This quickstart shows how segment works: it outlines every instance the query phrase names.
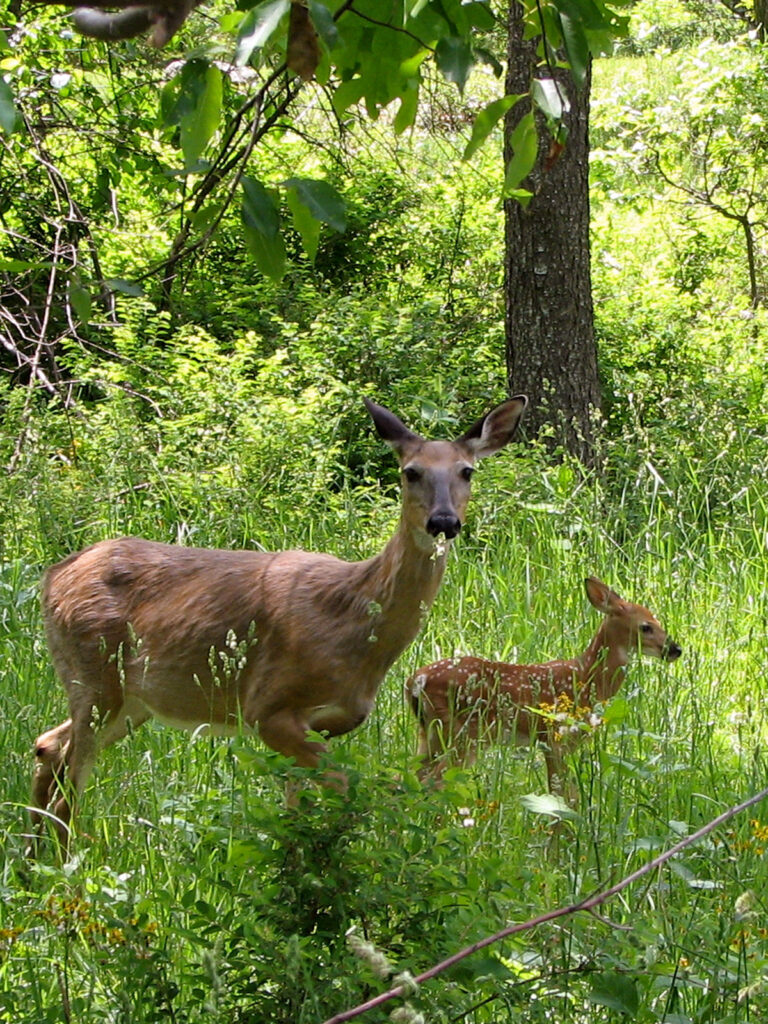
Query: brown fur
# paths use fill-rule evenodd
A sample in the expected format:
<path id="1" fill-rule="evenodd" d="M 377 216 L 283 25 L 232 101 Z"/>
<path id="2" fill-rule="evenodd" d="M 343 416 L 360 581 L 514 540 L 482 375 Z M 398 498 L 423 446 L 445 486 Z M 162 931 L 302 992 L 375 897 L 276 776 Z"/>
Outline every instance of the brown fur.
<path id="1" fill-rule="evenodd" d="M 627 602 L 592 576 L 585 581 L 588 599 L 605 617 L 587 649 L 579 657 L 531 665 L 517 665 L 471 657 L 450 658 L 419 669 L 406 683 L 406 693 L 420 724 L 420 753 L 424 759 L 421 775 L 439 780 L 450 763 L 473 763 L 479 743 L 498 742 L 512 736 L 517 744 L 529 744 L 538 740 L 543 746 L 550 792 L 563 792 L 563 755 L 590 732 L 586 719 L 594 704 L 613 697 L 624 680 L 629 656 L 639 649 L 646 654 L 672 661 L 682 653 L 647 608 Z"/>
<path id="2" fill-rule="evenodd" d="M 500 405 L 454 442 L 422 440 L 385 408 L 366 402 L 379 434 L 395 449 L 403 469 L 403 500 L 400 527 L 381 553 L 363 562 L 349 563 L 327 554 L 293 551 L 273 553 L 185 548 L 134 538 L 103 541 L 65 559 L 45 573 L 42 598 L 46 632 L 53 662 L 69 696 L 70 719 L 37 738 L 33 797 L 36 809 L 51 806 L 61 842 L 66 845 L 72 808 L 99 751 L 151 717 L 190 729 L 205 725 L 220 733 L 231 733 L 241 725 L 257 728 L 265 744 L 307 766 L 316 766 L 325 746 L 307 738 L 308 729 L 338 736 L 355 728 L 368 716 L 385 673 L 417 633 L 442 581 L 447 544 L 436 547 L 440 531 L 451 537 L 458 531 L 470 494 L 469 471 L 477 458 L 492 454 L 510 441 L 526 403 L 520 396 Z"/>

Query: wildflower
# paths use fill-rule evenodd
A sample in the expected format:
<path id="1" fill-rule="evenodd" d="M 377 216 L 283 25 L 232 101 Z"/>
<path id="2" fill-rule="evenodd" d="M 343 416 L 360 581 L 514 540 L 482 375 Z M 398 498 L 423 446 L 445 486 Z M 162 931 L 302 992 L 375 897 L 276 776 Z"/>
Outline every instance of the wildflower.
<path id="1" fill-rule="evenodd" d="M 734 915 L 737 920 L 743 920 L 753 917 L 756 900 L 756 894 L 751 890 L 747 890 L 738 896 L 734 904 Z"/>
<path id="2" fill-rule="evenodd" d="M 388 960 L 385 954 L 380 951 L 371 943 L 367 941 L 357 934 L 354 925 L 346 933 L 347 944 L 350 950 L 370 967 L 375 976 L 381 979 L 387 978 L 394 969 Z"/>
<path id="3" fill-rule="evenodd" d="M 425 1019 L 423 1014 L 419 1013 L 408 1003 L 404 1003 L 403 1005 L 392 1012 L 389 1019 L 395 1024 L 425 1024 Z"/>

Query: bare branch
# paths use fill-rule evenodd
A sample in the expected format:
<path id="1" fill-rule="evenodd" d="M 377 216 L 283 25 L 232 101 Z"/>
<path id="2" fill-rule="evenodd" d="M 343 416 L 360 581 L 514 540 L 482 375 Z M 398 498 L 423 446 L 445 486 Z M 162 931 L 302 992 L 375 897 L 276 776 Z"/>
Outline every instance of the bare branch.
<path id="1" fill-rule="evenodd" d="M 583 911 L 590 911 L 606 902 L 641 878 L 656 870 L 685 849 L 712 832 L 726 822 L 768 797 L 768 786 L 737 805 L 732 806 L 705 825 L 612 886 L 575 903 L 547 912 L 525 922 L 511 925 L 463 949 L 414 978 L 413 982 L 418 985 L 435 977 L 478 951 L 512 935 L 527 931 L 556 919 Z M 357 1006 L 327 1019 L 323 1024 L 343 1024 L 386 1002 L 409 994 L 407 985 L 399 985 Z"/>

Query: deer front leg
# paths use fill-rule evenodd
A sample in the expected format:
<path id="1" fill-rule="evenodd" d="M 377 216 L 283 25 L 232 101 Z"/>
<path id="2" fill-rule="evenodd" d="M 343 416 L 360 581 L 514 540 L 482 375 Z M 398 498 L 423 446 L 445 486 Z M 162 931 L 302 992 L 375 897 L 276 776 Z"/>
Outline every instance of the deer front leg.
<path id="1" fill-rule="evenodd" d="M 578 804 L 579 797 L 578 788 L 567 769 L 564 758 L 563 742 L 549 733 L 543 748 L 547 772 L 548 786 L 550 793 L 562 797 L 568 805 L 574 806 Z"/>
<path id="2" fill-rule="evenodd" d="M 327 747 L 323 742 L 309 740 L 307 736 L 308 727 L 302 716 L 291 710 L 285 709 L 262 718 L 258 722 L 259 735 L 264 743 L 272 749 L 294 759 L 298 766 L 312 768 L 317 768 L 321 756 L 327 752 Z M 342 793 L 347 791 L 348 781 L 345 773 L 325 770 L 321 779 L 322 783 Z M 295 803 L 295 795 L 289 788 L 286 797 L 289 807 Z"/>

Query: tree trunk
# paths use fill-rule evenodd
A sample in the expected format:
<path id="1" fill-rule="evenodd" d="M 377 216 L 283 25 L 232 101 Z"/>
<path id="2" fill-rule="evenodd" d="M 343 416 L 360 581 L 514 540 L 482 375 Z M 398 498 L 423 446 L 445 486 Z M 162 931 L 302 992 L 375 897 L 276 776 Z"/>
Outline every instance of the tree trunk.
<path id="1" fill-rule="evenodd" d="M 534 435 L 546 426 L 547 443 L 560 444 L 587 464 L 593 462 L 593 412 L 601 406 L 594 333 L 590 270 L 588 160 L 589 71 L 584 86 L 578 91 L 569 72 L 555 71 L 555 77 L 571 108 L 563 117 L 569 133 L 564 148 L 558 155 L 540 112 L 536 116 L 540 144 L 536 166 L 523 186 L 535 194 L 526 209 L 516 200 L 505 200 L 505 284 L 507 373 L 511 391 L 527 393 L 532 404 L 525 424 Z M 510 0 L 507 94 L 527 93 L 539 60 L 536 54 L 537 39 L 523 40 L 522 5 L 516 0 Z M 506 139 L 527 108 L 528 99 L 511 109 L 506 125 Z"/>

